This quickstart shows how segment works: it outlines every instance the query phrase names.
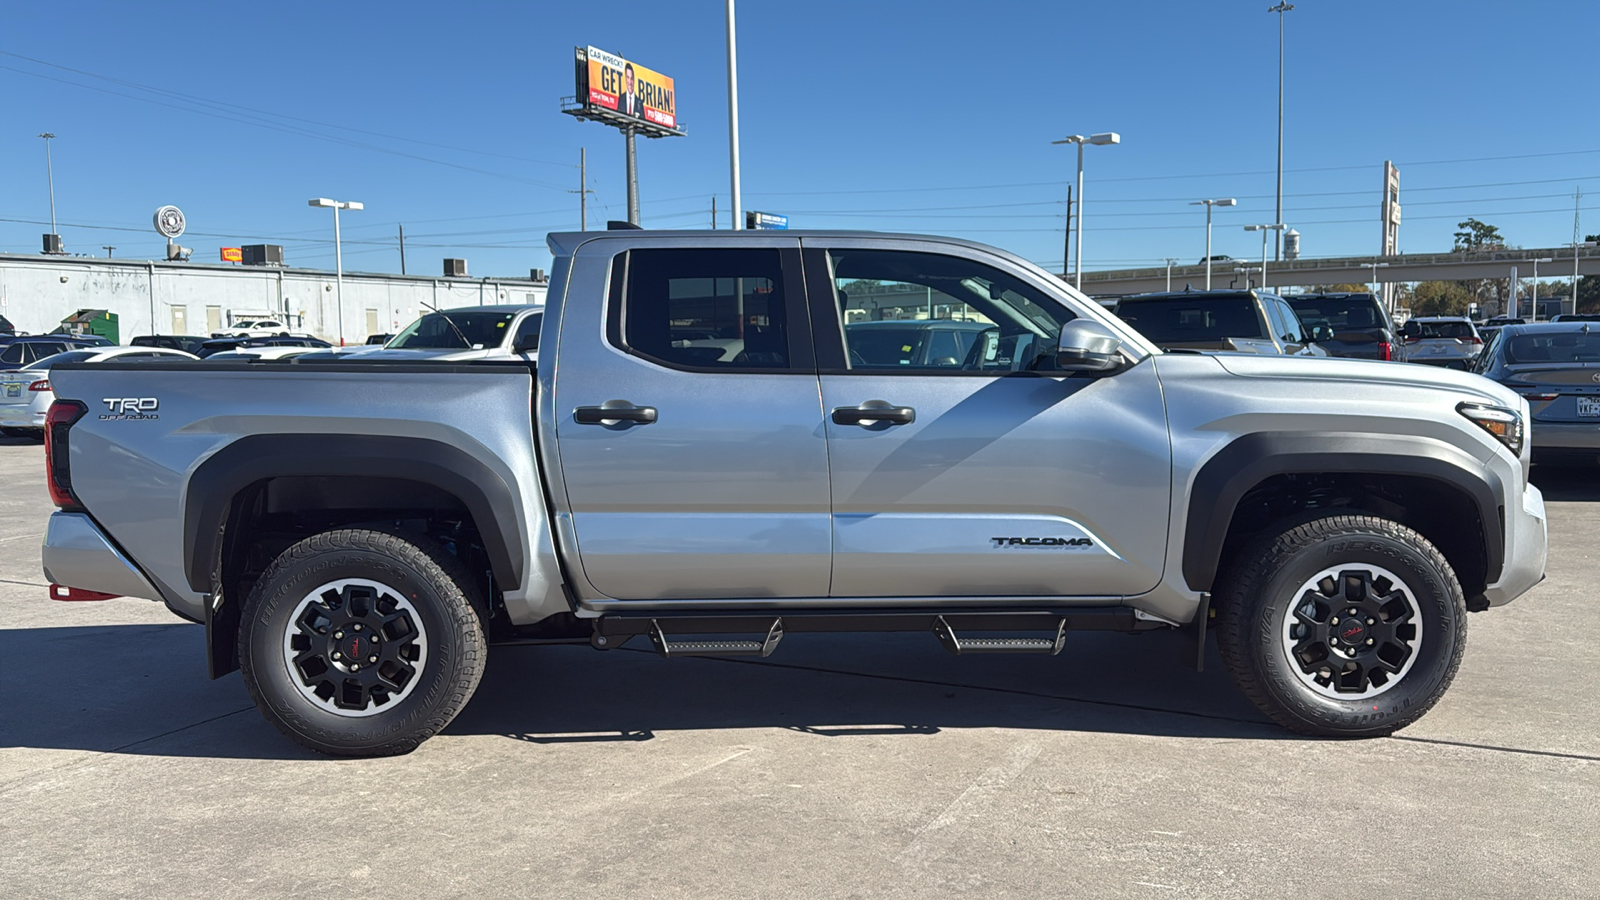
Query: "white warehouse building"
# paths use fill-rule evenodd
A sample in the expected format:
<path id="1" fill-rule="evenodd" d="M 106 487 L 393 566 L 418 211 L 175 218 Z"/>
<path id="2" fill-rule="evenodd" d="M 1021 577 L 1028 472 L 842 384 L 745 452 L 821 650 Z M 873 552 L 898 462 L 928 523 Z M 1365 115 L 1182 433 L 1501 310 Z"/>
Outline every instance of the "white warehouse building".
<path id="1" fill-rule="evenodd" d="M 284 267 L 14 254 L 0 254 L 0 313 L 21 333 L 48 333 L 82 309 L 106 310 L 117 315 L 121 344 L 140 334 L 212 335 L 240 321 L 269 318 L 287 321 L 290 331 L 307 332 L 337 344 L 342 334 L 346 343 L 361 344 L 369 334 L 394 334 L 431 307 L 445 309 L 461 306 L 545 303 L 546 279 L 439 277 L 345 272 L 341 316 L 335 272 Z"/>

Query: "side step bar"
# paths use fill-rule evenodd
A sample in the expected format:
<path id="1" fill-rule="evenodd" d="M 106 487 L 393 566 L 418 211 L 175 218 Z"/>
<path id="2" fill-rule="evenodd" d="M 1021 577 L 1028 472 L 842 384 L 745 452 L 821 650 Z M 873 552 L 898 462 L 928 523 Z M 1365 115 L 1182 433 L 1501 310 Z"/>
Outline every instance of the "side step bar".
<path id="1" fill-rule="evenodd" d="M 729 612 L 687 608 L 681 612 L 608 613 L 591 620 L 590 644 L 597 649 L 617 649 L 634 637 L 645 635 L 662 656 L 727 656 L 766 657 L 774 651 L 785 633 L 898 632 L 931 632 L 952 654 L 1001 653 L 1060 654 L 1068 631 L 1114 631 L 1132 633 L 1170 628 L 1171 623 L 1140 614 L 1126 605 L 1002 611 L 982 610 L 811 610 L 756 613 L 747 611 Z M 1005 632 L 1036 636 L 987 636 Z M 674 639 L 672 635 L 694 635 L 694 639 Z"/>
<path id="2" fill-rule="evenodd" d="M 1067 622 L 1065 618 L 1060 619 L 1053 638 L 1007 637 L 960 637 L 943 616 L 937 616 L 931 629 L 942 645 L 953 655 L 976 653 L 1041 653 L 1055 656 L 1062 651 L 1066 640 Z"/>
<path id="3" fill-rule="evenodd" d="M 651 619 L 649 635 L 658 653 L 664 657 L 689 656 L 755 657 L 766 658 L 776 649 L 784 634 L 782 618 L 774 618 L 769 627 L 765 638 L 760 640 L 709 640 L 673 641 L 668 638 L 657 619 Z"/>

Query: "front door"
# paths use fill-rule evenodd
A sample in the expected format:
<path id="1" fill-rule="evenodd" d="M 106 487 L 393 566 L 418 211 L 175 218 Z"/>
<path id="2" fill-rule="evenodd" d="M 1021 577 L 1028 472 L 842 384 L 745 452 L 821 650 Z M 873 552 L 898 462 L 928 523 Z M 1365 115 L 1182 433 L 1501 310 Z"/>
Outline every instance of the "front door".
<path id="1" fill-rule="evenodd" d="M 1089 312 L 1063 293 L 1042 289 L 1026 269 L 978 261 L 952 245 L 912 242 L 888 251 L 881 240 L 856 245 L 840 239 L 815 249 L 807 240 L 806 259 L 831 464 L 834 523 L 833 597 L 923 597 L 1116 596 L 1147 592 L 1159 582 L 1164 563 L 1170 500 L 1171 456 L 1160 384 L 1148 358 L 1109 377 L 1057 376 L 1050 372 L 1061 325 Z M 960 333 L 968 350 L 961 356 L 920 352 L 936 332 Z"/>
<path id="2" fill-rule="evenodd" d="M 830 534 L 827 448 L 796 239 L 753 238 L 732 249 L 635 249 L 604 262 L 582 258 L 594 248 L 581 248 L 575 269 L 610 264 L 610 303 L 567 304 L 561 319 L 562 344 L 553 393 L 558 450 L 568 509 L 563 515 L 591 595 L 622 600 L 827 597 L 830 572 Z"/>

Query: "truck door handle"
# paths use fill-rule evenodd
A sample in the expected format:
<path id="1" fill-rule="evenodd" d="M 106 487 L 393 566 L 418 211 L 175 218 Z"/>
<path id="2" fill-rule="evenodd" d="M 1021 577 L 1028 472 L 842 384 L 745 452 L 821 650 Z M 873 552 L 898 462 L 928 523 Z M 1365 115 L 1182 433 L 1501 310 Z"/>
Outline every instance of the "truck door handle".
<path id="1" fill-rule="evenodd" d="M 579 424 L 603 425 L 609 422 L 625 421 L 642 425 L 656 422 L 658 416 L 656 408 L 648 406 L 634 406 L 630 404 L 625 406 L 585 406 L 576 408 L 574 412 L 574 420 Z"/>
<path id="2" fill-rule="evenodd" d="M 857 407 L 839 407 L 832 410 L 832 421 L 837 424 L 867 426 L 877 422 L 884 422 L 890 424 L 912 424 L 915 420 L 915 408 L 891 405 L 884 401 L 872 400 L 864 403 Z"/>

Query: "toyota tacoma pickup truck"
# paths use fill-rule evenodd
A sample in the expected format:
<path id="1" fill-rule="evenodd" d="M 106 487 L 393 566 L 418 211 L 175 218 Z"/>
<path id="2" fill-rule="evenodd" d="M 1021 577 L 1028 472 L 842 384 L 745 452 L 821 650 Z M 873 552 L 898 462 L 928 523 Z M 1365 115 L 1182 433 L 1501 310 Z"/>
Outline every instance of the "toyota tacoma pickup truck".
<path id="1" fill-rule="evenodd" d="M 1352 737 L 1384 735 L 1421 717 L 1449 687 L 1464 652 L 1467 614 L 1514 601 L 1542 579 L 1547 551 L 1543 498 L 1529 482 L 1528 405 L 1515 393 L 1473 374 L 1354 360 L 1165 352 L 1048 272 L 1011 254 L 961 240 L 848 232 L 663 232 L 634 230 L 550 235 L 554 265 L 536 361 L 105 364 L 54 368 L 46 454 L 53 513 L 41 557 L 54 597 L 148 597 L 203 625 L 212 676 L 238 670 L 262 714 L 291 738 L 324 753 L 352 756 L 405 753 L 445 727 L 474 694 L 492 643 L 584 640 L 600 651 L 643 640 L 664 656 L 770 655 L 791 632 L 927 632 L 952 653 L 1059 653 L 1077 631 L 1185 630 L 1197 665 L 1212 633 L 1237 684 L 1268 717 L 1303 734 Z M 920 308 L 983 325 L 960 358 L 864 353 L 851 345 L 856 322 L 915 317 Z"/>

